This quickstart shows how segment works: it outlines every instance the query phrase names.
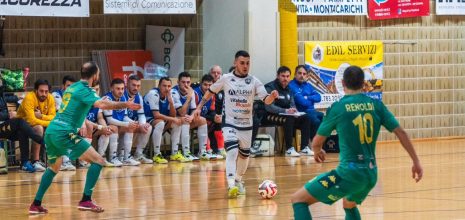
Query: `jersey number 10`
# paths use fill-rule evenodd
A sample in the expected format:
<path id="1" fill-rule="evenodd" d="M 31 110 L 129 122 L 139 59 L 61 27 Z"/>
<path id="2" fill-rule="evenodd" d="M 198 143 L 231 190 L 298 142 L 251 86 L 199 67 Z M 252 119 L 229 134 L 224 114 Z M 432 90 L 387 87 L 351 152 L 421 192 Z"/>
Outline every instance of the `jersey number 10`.
<path id="1" fill-rule="evenodd" d="M 365 113 L 364 115 L 360 114 L 353 120 L 354 125 L 358 127 L 359 133 L 360 143 L 363 144 L 368 143 L 366 144 L 371 144 L 373 140 L 373 132 L 374 134 L 373 125 L 373 118 L 371 114 L 369 113 Z"/>

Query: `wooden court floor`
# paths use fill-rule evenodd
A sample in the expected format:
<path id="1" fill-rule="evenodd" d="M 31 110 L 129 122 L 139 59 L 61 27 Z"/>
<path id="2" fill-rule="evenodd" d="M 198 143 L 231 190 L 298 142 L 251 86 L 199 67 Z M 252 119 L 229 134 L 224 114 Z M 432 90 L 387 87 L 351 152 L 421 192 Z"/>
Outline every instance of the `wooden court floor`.
<path id="1" fill-rule="evenodd" d="M 310 157 L 294 158 L 276 157 L 252 159 L 245 180 L 248 192 L 246 196 L 235 199 L 226 199 L 226 182 L 224 178 L 224 161 L 187 163 L 187 164 L 172 163 L 168 165 L 146 165 L 139 167 L 112 168 L 104 169 L 94 194 L 93 198 L 107 210 L 100 214 L 77 211 L 76 206 L 83 189 L 86 170 L 60 172 L 45 197 L 44 204 L 51 212 L 47 215 L 28 217 L 27 209 L 34 196 L 42 173 L 31 174 L 16 172 L 0 176 L 0 219 L 123 219 L 225 219 L 229 220 L 242 219 L 292 219 L 292 209 L 289 201 L 291 194 L 308 180 L 320 173 L 334 168 L 337 163 L 337 154 L 331 154 L 325 164 L 316 164 Z M 411 162 L 398 143 L 386 143 L 378 145 L 379 180 L 377 185 L 360 208 L 363 219 L 419 219 L 423 220 L 436 219 L 465 219 L 465 144 L 463 139 L 426 141 L 414 142 L 422 161 L 425 173 L 424 178 L 420 183 L 415 184 L 410 175 Z M 313 219 L 344 219 L 344 212 L 339 202 L 332 206 L 319 204 L 311 207 Z M 278 194 L 273 200 L 263 200 L 259 198 L 256 188 L 263 179 L 274 179 L 278 186 Z"/>

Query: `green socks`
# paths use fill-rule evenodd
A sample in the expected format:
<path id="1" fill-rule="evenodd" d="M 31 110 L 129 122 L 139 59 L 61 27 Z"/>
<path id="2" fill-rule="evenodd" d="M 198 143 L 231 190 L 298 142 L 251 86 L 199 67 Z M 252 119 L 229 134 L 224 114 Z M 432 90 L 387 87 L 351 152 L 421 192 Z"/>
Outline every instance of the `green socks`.
<path id="1" fill-rule="evenodd" d="M 102 169 L 102 165 L 95 163 L 91 163 L 91 165 L 88 170 L 86 177 L 86 181 L 84 189 L 84 195 L 86 195 L 90 197 L 92 194 L 95 186 L 99 177 L 100 173 Z"/>
<path id="2" fill-rule="evenodd" d="M 311 214 L 309 210 L 309 206 L 308 204 L 304 202 L 299 202 L 301 203 L 294 203 L 292 204 L 294 212 L 294 219 L 297 220 L 310 220 L 312 219 Z"/>
<path id="3" fill-rule="evenodd" d="M 53 180 L 56 175 L 55 171 L 54 173 L 50 168 L 47 168 L 42 177 L 41 180 L 38 190 L 36 194 L 35 201 L 42 201 L 43 198 L 45 193 L 51 184 Z"/>
<path id="4" fill-rule="evenodd" d="M 344 210 L 346 214 L 345 220 L 361 220 L 361 217 L 359 211 L 357 207 L 353 207 L 355 208 L 348 209 L 344 208 Z"/>

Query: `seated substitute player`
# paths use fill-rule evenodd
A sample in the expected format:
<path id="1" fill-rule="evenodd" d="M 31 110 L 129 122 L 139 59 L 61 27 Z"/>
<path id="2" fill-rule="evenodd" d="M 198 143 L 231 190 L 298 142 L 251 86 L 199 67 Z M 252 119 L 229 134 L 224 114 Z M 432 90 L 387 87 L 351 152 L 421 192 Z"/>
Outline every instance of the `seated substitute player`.
<path id="1" fill-rule="evenodd" d="M 220 140 L 211 140 L 216 138 L 215 135 L 209 135 L 216 133 L 215 119 L 216 115 L 215 106 L 215 101 L 213 96 L 211 99 L 206 102 L 201 111 L 200 115 L 207 120 L 210 143 L 214 142 L 218 145 L 221 145 L 218 143 L 222 141 L 222 134 Z M 204 95 L 212 84 L 214 79 L 212 75 L 204 75 L 201 80 L 199 87 L 194 88 L 196 104 L 198 104 Z M 224 159 L 217 147 L 215 152 L 207 152 L 217 159 Z"/>
<path id="2" fill-rule="evenodd" d="M 66 90 L 63 97 L 63 103 L 56 116 L 47 128 L 44 139 L 48 156 L 48 160 L 50 165 L 43 174 L 34 200 L 29 209 L 29 214 L 44 214 L 49 212 L 41 204 L 45 193 L 51 184 L 54 178 L 59 171 L 62 161 L 62 156 L 67 155 L 73 160 L 79 158 L 91 163 L 87 173 L 83 196 L 78 205 L 78 209 L 85 211 L 102 212 L 105 210 L 93 202 L 91 197 L 105 160 L 91 147 L 90 143 L 86 141 L 78 135 L 77 131 L 83 124 L 87 113 L 92 106 L 102 109 L 124 109 L 129 108 L 138 110 L 141 106 L 130 102 L 114 102 L 107 100 L 101 100 L 94 90 L 89 87 L 95 85 L 99 78 L 99 69 L 95 62 L 86 62 L 81 69 L 81 81 L 75 83 Z M 71 152 L 67 151 L 71 148 Z"/>
<path id="3" fill-rule="evenodd" d="M 187 72 L 181 72 L 178 76 L 178 85 L 172 88 L 171 92 L 178 117 L 181 117 L 182 121 L 181 130 L 181 142 L 183 149 L 183 153 L 186 158 L 192 161 L 200 159 L 204 160 L 217 159 L 214 157 L 210 154 L 208 154 L 206 150 L 208 130 L 207 127 L 207 123 L 204 117 L 201 116 L 195 117 L 191 112 L 196 109 L 195 94 L 191 86 L 191 75 Z M 190 150 L 190 128 L 197 128 L 197 133 L 199 144 L 199 148 L 198 157 L 193 155 Z"/>
<path id="4" fill-rule="evenodd" d="M 171 140 L 172 152 L 170 157 L 170 161 L 189 162 L 178 149 L 179 145 L 182 121 L 181 118 L 176 117 L 176 111 L 171 93 L 171 80 L 167 77 L 162 77 L 159 81 L 158 88 L 151 89 L 144 97 L 144 112 L 147 120 L 153 127 L 153 131 L 152 140 L 154 148 L 154 155 L 153 160 L 155 163 L 164 164 L 169 162 L 162 155 L 160 150 L 161 140 L 164 130 L 170 130 L 171 134 Z"/>
<path id="5" fill-rule="evenodd" d="M 118 164 L 118 162 L 122 162 L 126 166 L 137 166 L 141 163 L 135 160 L 131 155 L 132 144 L 133 140 L 133 135 L 139 126 L 138 123 L 132 120 L 128 117 L 126 109 L 120 109 L 116 110 L 104 110 L 103 113 L 109 125 L 113 125 L 118 127 L 118 134 L 119 138 L 118 143 L 118 149 L 112 149 L 110 144 L 110 155 L 112 158 L 110 162 L 114 164 Z M 117 78 L 112 80 L 111 85 L 111 91 L 106 94 L 103 98 L 113 101 L 125 102 L 127 101 L 123 95 L 124 91 L 124 80 Z"/>
<path id="6" fill-rule="evenodd" d="M 252 134 L 253 119 L 252 118 L 253 102 L 256 95 L 268 105 L 272 103 L 278 97 L 278 93 L 275 89 L 269 96 L 262 83 L 256 77 L 249 75 L 250 59 L 248 52 L 240 50 L 236 53 L 234 63 L 235 68 L 234 71 L 224 75 L 210 87 L 195 110 L 194 115 L 199 115 L 204 104 L 211 98 L 214 93 L 224 90 L 224 110 L 225 116 L 224 125 L 222 129 L 225 140 L 225 145 L 227 153 L 226 160 L 226 175 L 228 186 L 228 194 L 229 198 L 236 198 L 238 194 L 244 194 L 246 193 L 242 177 L 245 173 L 247 169 L 250 153 Z"/>
<path id="7" fill-rule="evenodd" d="M 147 144 L 152 133 L 152 128 L 151 124 L 146 122 L 146 119 L 143 108 L 135 111 L 129 109 L 127 110 L 128 116 L 131 120 L 138 122 L 139 126 L 135 131 L 136 147 L 135 155 L 135 160 L 143 164 L 151 164 L 154 162 L 150 159 L 146 158 L 143 152 Z M 128 80 L 128 84 L 126 89 L 124 93 L 124 96 L 126 100 L 132 101 L 137 104 L 143 104 L 143 99 L 139 92 L 141 88 L 141 79 L 136 75 L 131 75 Z"/>
<path id="8" fill-rule="evenodd" d="M 111 145 L 110 149 L 117 149 L 118 133 L 118 128 L 113 125 L 107 125 L 107 124 L 104 118 L 102 110 L 96 107 L 92 107 L 87 115 L 86 120 L 87 134 L 89 139 L 98 138 L 97 145 L 98 152 L 105 160 L 104 167 L 121 167 L 122 163 L 118 160 L 116 164 L 109 162 L 106 155 L 106 151 L 109 144 Z M 100 94 L 99 84 L 93 87 L 96 92 L 96 94 Z"/>
<path id="9" fill-rule="evenodd" d="M 320 201 L 326 204 L 331 204 L 342 198 L 347 220 L 362 219 L 356 205 L 361 204 L 377 181 L 377 166 L 375 154 L 376 143 L 381 125 L 398 137 L 403 147 L 407 151 L 413 162 L 412 171 L 412 176 L 417 182 L 421 180 L 423 174 L 423 170 L 414 148 L 408 136 L 393 115 L 382 102 L 371 98 L 362 93 L 364 81 L 364 73 L 362 69 L 356 66 L 350 66 L 344 71 L 342 83 L 344 87 L 345 95 L 340 101 L 336 102 L 327 110 L 327 114 L 318 130 L 313 142 L 314 157 L 316 161 L 322 163 L 325 159 L 325 152 L 321 150 L 324 142 L 334 129 L 338 132 L 340 148 L 340 163 L 336 169 L 317 176 L 310 181 L 302 188 L 292 195 L 294 214 L 296 220 L 312 219 L 308 206 Z"/>
<path id="10" fill-rule="evenodd" d="M 224 96 L 224 91 L 222 90 L 213 96 L 212 99 L 214 104 L 212 104 L 214 109 L 216 113 L 213 122 L 209 127 L 209 134 L 208 134 L 210 141 L 210 145 L 214 152 L 220 155 L 224 158 L 226 157 L 226 152 L 224 148 L 224 137 L 222 133 L 222 119 Z M 210 69 L 209 73 L 213 78 L 213 84 L 220 79 L 222 75 L 222 68 L 218 65 L 213 65 Z M 199 100 L 197 104 L 201 101 Z"/>

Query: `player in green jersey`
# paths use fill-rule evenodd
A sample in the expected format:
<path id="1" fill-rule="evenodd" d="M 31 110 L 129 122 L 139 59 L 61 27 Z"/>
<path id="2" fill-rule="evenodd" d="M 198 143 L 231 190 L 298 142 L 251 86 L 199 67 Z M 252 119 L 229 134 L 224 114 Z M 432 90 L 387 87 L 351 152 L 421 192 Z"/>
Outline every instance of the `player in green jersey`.
<path id="1" fill-rule="evenodd" d="M 86 210 L 96 212 L 102 212 L 105 210 L 93 202 L 91 198 L 92 193 L 100 174 L 102 167 L 105 163 L 104 158 L 94 150 L 89 142 L 85 140 L 85 129 L 78 131 L 83 125 L 87 114 L 92 106 L 101 109 L 120 109 L 127 108 L 137 110 L 141 108 L 141 106 L 132 102 L 115 102 L 101 99 L 91 87 L 95 86 L 98 82 L 99 78 L 99 69 L 95 62 L 88 62 L 83 64 L 81 71 L 81 80 L 75 83 L 68 88 L 63 95 L 63 101 L 55 117 L 48 127 L 44 139 L 48 158 L 49 166 L 43 175 L 35 198 L 29 209 L 29 214 L 44 214 L 48 212 L 41 204 L 44 195 L 51 184 L 55 175 L 59 172 L 63 156 L 67 156 L 72 160 L 80 159 L 91 163 L 87 173 L 83 196 L 78 205 L 78 210 Z"/>
<path id="2" fill-rule="evenodd" d="M 333 104 L 327 113 L 312 143 L 315 161 L 320 163 L 325 160 L 325 153 L 322 149 L 323 143 L 333 130 L 336 130 L 339 136 L 340 152 L 340 163 L 336 169 L 318 176 L 313 179 L 291 196 L 295 220 L 312 219 L 308 206 L 321 201 L 326 204 L 331 204 L 342 198 L 347 220 L 361 219 L 357 204 L 361 204 L 377 181 L 377 167 L 375 153 L 376 142 L 381 125 L 398 137 L 403 147 L 407 151 L 413 162 L 412 171 L 412 177 L 418 182 L 422 178 L 423 172 L 421 165 L 410 139 L 393 115 L 382 102 L 371 98 L 362 93 L 364 82 L 364 73 L 362 69 L 356 66 L 350 66 L 344 71 L 342 83 L 344 87 L 345 95 L 341 100 Z"/>

